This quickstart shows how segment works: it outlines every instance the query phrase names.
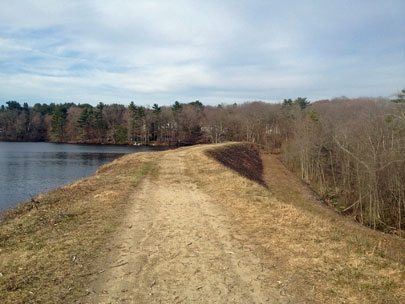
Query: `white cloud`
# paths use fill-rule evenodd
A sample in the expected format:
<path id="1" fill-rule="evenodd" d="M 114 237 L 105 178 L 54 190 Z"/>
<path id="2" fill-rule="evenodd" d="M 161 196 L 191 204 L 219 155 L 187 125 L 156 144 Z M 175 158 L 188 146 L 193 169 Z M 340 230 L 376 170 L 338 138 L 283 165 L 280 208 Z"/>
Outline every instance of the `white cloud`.
<path id="1" fill-rule="evenodd" d="M 141 103 L 159 102 L 170 103 L 175 99 L 190 98 L 213 101 L 217 98 L 230 100 L 263 99 L 277 99 L 304 94 L 312 98 L 344 95 L 389 95 L 405 82 L 405 53 L 405 22 L 400 12 L 405 11 L 405 4 L 400 1 L 359 1 L 355 3 L 347 1 L 271 1 L 138 1 L 64 1 L 2 0 L 0 12 L 0 98 L 5 99 L 82 100 L 89 102 L 138 99 Z"/>

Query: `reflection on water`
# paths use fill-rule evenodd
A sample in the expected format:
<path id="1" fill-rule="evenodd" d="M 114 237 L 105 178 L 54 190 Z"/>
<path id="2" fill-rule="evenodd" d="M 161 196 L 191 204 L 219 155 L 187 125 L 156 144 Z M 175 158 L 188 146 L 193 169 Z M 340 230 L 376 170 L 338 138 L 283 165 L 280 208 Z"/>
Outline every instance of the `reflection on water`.
<path id="1" fill-rule="evenodd" d="M 90 145 L 77 145 L 61 144 L 39 143 L 18 143 L 0 142 L 0 211 L 13 206 L 19 202 L 27 200 L 39 193 L 55 188 L 91 174 L 95 172 L 99 166 L 127 153 L 139 152 L 151 149 L 147 147 L 96 146 Z"/>

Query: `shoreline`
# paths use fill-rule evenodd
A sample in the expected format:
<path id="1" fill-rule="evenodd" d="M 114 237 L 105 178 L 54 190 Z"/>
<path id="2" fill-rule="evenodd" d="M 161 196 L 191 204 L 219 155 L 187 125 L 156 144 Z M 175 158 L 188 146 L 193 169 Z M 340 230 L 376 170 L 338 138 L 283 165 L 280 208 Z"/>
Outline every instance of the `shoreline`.
<path id="1" fill-rule="evenodd" d="M 180 143 L 170 144 L 152 141 L 148 144 L 142 144 L 133 143 L 121 144 L 107 143 L 85 142 L 61 142 L 42 140 L 35 141 L 25 140 L 12 140 L 0 139 L 0 143 L 2 142 L 17 143 L 38 143 L 61 144 L 78 145 L 101 146 L 105 146 L 138 147 L 153 147 L 165 149 L 173 149 L 181 147 L 191 146 L 196 144 Z M 210 144 L 208 143 L 201 143 L 204 144 Z"/>
<path id="2" fill-rule="evenodd" d="M 108 160 L 95 166 L 91 172 L 83 172 L 83 175 L 75 177 L 65 180 L 61 179 L 59 183 L 55 185 L 45 186 L 36 190 L 34 185 L 32 190 L 19 192 L 23 193 L 27 192 L 25 196 L 20 199 L 17 198 L 21 195 L 5 195 L 4 200 L 2 198 L 2 206 L 0 206 L 0 219 L 4 218 L 13 209 L 17 209 L 26 204 L 32 204 L 40 196 L 78 182 L 96 175 L 98 170 L 103 166 L 110 164 L 116 160 L 126 155 L 136 153 L 169 150 L 165 147 L 151 146 L 112 145 L 108 145 L 72 143 L 35 142 L 16 142 L 3 142 L 5 143 L 38 144 L 45 143 L 61 145 L 83 146 L 94 147 L 127 148 L 125 152 L 118 152 L 120 155 L 113 157 L 112 155 L 110 160 L 108 155 L 116 154 L 116 152 L 110 152 L 100 151 L 101 153 L 105 153 Z M 24 178 L 22 182 L 26 185 L 29 185 L 34 182 L 25 182 Z M 49 180 L 50 176 L 45 178 Z M 26 187 L 31 188 L 31 185 Z M 5 198 L 11 199 L 9 201 Z M 0 144 L 3 143 L 1 140 Z"/>
<path id="3" fill-rule="evenodd" d="M 74 184 L 79 183 L 85 180 L 96 176 L 98 169 L 105 165 L 111 164 L 111 163 L 124 156 L 123 156 L 101 165 L 96 169 L 96 171 L 91 174 L 74 180 L 65 184 L 62 184 L 54 188 L 39 192 L 31 196 L 31 198 L 29 199 L 17 202 L 14 206 L 7 207 L 4 209 L 0 209 L 0 222 L 10 214 L 14 212 L 19 213 L 19 209 L 30 209 L 35 208 L 34 206 L 40 201 L 36 200 L 41 197 L 70 186 Z M 27 206 L 30 205 L 32 206 Z"/>
<path id="4" fill-rule="evenodd" d="M 142 144 L 141 145 L 131 144 L 121 144 L 105 143 L 101 143 L 81 142 L 63 142 L 43 141 L 29 141 L 9 140 L 0 140 L 0 144 L 1 142 L 16 143 L 39 143 L 60 144 L 79 145 L 100 146 L 115 146 L 130 147 L 134 146 L 139 147 L 179 147 L 175 145 L 154 144 L 150 144 L 146 145 Z"/>
<path id="5" fill-rule="evenodd" d="M 24 303 L 31 302 L 33 298 L 42 303 L 71 303 L 87 294 L 82 287 L 87 281 L 88 274 L 94 271 L 96 257 L 102 256 L 106 245 L 118 227 L 129 205 L 128 197 L 134 192 L 143 179 L 154 172 L 154 164 L 149 153 L 134 153 L 125 155 L 99 167 L 95 174 L 73 181 L 68 184 L 37 195 L 36 202 L 25 201 L 3 214 L 0 220 L 0 297 L 7 303 Z"/>

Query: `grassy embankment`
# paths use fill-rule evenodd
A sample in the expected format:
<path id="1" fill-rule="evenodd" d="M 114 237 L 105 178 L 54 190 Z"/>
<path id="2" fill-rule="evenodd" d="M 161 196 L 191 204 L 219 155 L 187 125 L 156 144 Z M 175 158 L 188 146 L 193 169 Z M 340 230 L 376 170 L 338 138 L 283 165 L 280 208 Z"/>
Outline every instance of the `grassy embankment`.
<path id="1" fill-rule="evenodd" d="M 196 153 L 189 160 L 190 173 L 204 190 L 220 200 L 223 205 L 230 213 L 238 230 L 238 234 L 248 235 L 248 250 L 252 250 L 262 260 L 272 264 L 268 266 L 269 271 L 275 270 L 287 294 L 293 294 L 298 301 L 306 303 L 401 303 L 405 300 L 405 239 L 372 230 L 338 214 L 326 206 L 319 203 L 311 190 L 293 174 L 287 170 L 275 156 L 261 153 L 252 145 L 235 145 L 224 146 L 208 151 L 209 159 Z M 229 170 L 224 170 L 224 166 L 235 170 L 238 174 Z"/>
<path id="2" fill-rule="evenodd" d="M 260 154 L 252 145 L 226 144 L 228 145 L 192 147 L 186 154 L 186 173 L 227 212 L 232 223 L 232 233 L 245 250 L 251 251 L 257 257 L 266 273 L 273 273 L 274 280 L 261 282 L 265 284 L 282 286 L 283 291 L 301 302 L 310 303 L 404 303 L 405 244 L 403 239 L 371 230 L 339 215 L 318 203 L 312 193 L 272 155 Z M 101 268 L 93 262 L 102 260 L 108 248 L 106 244 L 117 228 L 142 178 L 149 174 L 159 174 L 154 170 L 159 153 L 143 153 L 124 157 L 100 169 L 97 175 L 40 197 L 38 207 L 32 207 L 28 204 L 12 211 L 0 224 L 0 296 L 4 303 L 71 303 L 85 295 L 89 278 Z"/>
<path id="3" fill-rule="evenodd" d="M 6 213 L 0 222 L 0 303 L 71 303 L 86 294 L 86 288 L 90 274 L 97 270 L 94 260 L 105 254 L 105 245 L 120 223 L 120 219 L 131 202 L 128 198 L 146 175 L 156 172 L 152 153 L 139 153 L 139 155 L 128 155 L 100 168 L 96 175 L 35 198 L 39 203 L 26 203 Z"/>

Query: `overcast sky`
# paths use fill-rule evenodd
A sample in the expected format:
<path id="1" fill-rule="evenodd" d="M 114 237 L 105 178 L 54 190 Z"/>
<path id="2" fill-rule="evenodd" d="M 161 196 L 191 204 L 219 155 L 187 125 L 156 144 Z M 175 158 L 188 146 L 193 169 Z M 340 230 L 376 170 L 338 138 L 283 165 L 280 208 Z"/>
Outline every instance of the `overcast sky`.
<path id="1" fill-rule="evenodd" d="M 184 102 L 198 99 L 206 104 L 228 103 L 252 100 L 265 100 L 272 101 L 290 97 L 305 96 L 312 100 L 342 96 L 388 96 L 405 87 L 405 1 L 377 0 L 262 1 L 258 0 L 210 1 L 167 1 L 140 0 L 134 1 L 72 0 L 68 1 L 0 0 L 0 103 L 10 100 L 33 103 L 48 102 L 128 103 L 133 100 L 138 104 L 171 104 L 176 100 Z"/>

